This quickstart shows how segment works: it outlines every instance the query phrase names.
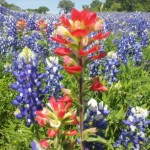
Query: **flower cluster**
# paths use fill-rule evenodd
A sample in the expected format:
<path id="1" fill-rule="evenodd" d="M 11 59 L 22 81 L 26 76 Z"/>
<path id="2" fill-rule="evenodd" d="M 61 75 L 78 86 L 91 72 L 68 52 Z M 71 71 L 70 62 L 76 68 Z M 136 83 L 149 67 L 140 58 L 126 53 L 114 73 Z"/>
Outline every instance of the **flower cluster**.
<path id="1" fill-rule="evenodd" d="M 137 106 L 129 109 L 126 118 L 127 116 L 127 120 L 123 120 L 123 124 L 127 126 L 126 130 L 122 130 L 121 136 L 120 136 L 118 141 L 116 142 L 115 147 L 119 147 L 121 145 L 126 148 L 128 148 L 128 145 L 131 144 L 132 144 L 132 148 L 135 150 L 140 150 L 141 146 L 142 143 L 148 141 L 148 140 L 145 135 L 146 129 L 150 123 L 150 120 L 145 119 L 149 116 L 149 112 L 147 110 Z"/>
<path id="2" fill-rule="evenodd" d="M 62 87 L 63 89 L 63 85 L 61 85 L 61 81 L 63 78 L 64 77 L 60 74 L 60 70 L 62 70 L 62 66 L 60 66 L 58 61 L 58 57 L 52 56 L 50 56 L 50 57 L 46 59 L 46 63 L 47 67 L 46 68 L 47 72 L 47 76 L 45 80 L 45 81 L 47 84 L 48 89 L 47 92 L 49 94 L 56 97 L 60 95 L 57 94 L 60 93 L 61 89 Z"/>
<path id="3" fill-rule="evenodd" d="M 26 20 L 22 19 L 18 20 L 18 21 L 16 25 L 17 29 L 21 32 L 22 31 L 26 28 L 27 24 Z"/>
<path id="4" fill-rule="evenodd" d="M 42 108 L 42 101 L 46 89 L 41 89 L 42 82 L 41 81 L 45 76 L 45 74 L 39 74 L 38 71 L 38 62 L 37 62 L 35 53 L 30 50 L 29 48 L 25 47 L 21 53 L 18 56 L 17 60 L 14 62 L 13 73 L 17 80 L 17 82 L 11 85 L 11 88 L 18 91 L 20 93 L 19 94 L 12 102 L 12 104 L 18 107 L 18 108 L 15 113 L 15 116 L 19 119 L 21 119 L 25 117 L 26 115 L 26 125 L 29 126 L 34 122 L 35 112 L 37 110 L 41 110 Z"/>
<path id="5" fill-rule="evenodd" d="M 107 122 L 106 118 L 107 116 L 110 112 L 107 107 L 107 105 L 104 105 L 103 101 L 102 100 L 99 104 L 95 99 L 90 99 L 88 102 L 88 108 L 86 114 L 87 114 L 86 118 L 84 122 L 84 129 L 93 128 L 94 126 L 97 130 L 97 131 L 96 135 L 99 136 L 104 137 L 104 132 L 103 132 L 107 127 L 108 122 Z M 105 149 L 104 145 L 97 142 L 85 142 L 85 148 L 88 150 L 97 149 L 101 149 L 101 150 Z"/>
<path id="6" fill-rule="evenodd" d="M 57 28 L 55 32 L 56 36 L 51 36 L 51 39 L 60 43 L 66 47 L 60 47 L 54 50 L 55 53 L 60 56 L 65 57 L 64 60 L 64 69 L 70 74 L 81 73 L 85 62 L 90 54 L 95 54 L 95 55 L 87 59 L 94 60 L 100 59 L 106 56 L 106 52 L 100 53 L 98 53 L 100 47 L 98 44 L 94 46 L 87 50 L 84 49 L 90 44 L 96 40 L 101 40 L 107 37 L 110 33 L 104 33 L 100 30 L 102 30 L 102 20 L 95 14 L 97 13 L 92 13 L 88 10 L 84 11 L 79 11 L 75 9 L 73 9 L 71 13 L 71 19 L 68 19 L 65 15 L 61 16 L 60 21 L 61 22 L 57 24 Z M 87 36 L 92 32 L 98 32 L 96 35 L 90 38 Z"/>
<path id="7" fill-rule="evenodd" d="M 41 19 L 42 20 L 39 20 L 36 24 L 36 26 L 37 30 L 38 30 L 43 33 L 45 32 L 46 33 L 48 29 L 48 25 L 47 22 Z"/>
<path id="8" fill-rule="evenodd" d="M 117 80 L 116 75 L 120 72 L 119 68 L 120 64 L 120 62 L 118 58 L 116 53 L 112 52 L 108 52 L 107 57 L 106 57 L 104 62 L 102 64 L 103 68 L 102 73 L 103 71 L 104 77 L 102 77 L 108 81 L 108 85 L 111 85 L 113 81 L 114 82 L 118 82 L 118 78 Z"/>
<path id="9" fill-rule="evenodd" d="M 90 72 L 90 76 L 93 77 L 101 75 L 103 75 L 103 79 L 107 80 L 108 81 L 108 85 L 111 85 L 113 81 L 114 82 L 118 82 L 118 80 L 116 76 L 120 71 L 119 69 L 120 63 L 120 61 L 117 55 L 118 54 L 112 51 L 111 51 L 109 52 L 108 52 L 106 57 L 102 60 L 101 59 L 99 60 L 95 60 L 91 62 L 89 66 Z"/>
<path id="10" fill-rule="evenodd" d="M 40 126 L 48 128 L 47 134 L 49 138 L 53 138 L 56 136 L 68 135 L 69 136 L 77 135 L 79 133 L 75 130 L 72 130 L 64 131 L 64 126 L 67 125 L 75 125 L 79 123 L 76 116 L 76 110 L 74 109 L 68 110 L 71 108 L 72 104 L 72 98 L 66 95 L 64 95 L 64 96 L 56 101 L 54 97 L 51 97 L 49 103 L 47 104 L 48 108 L 45 108 L 44 106 L 43 110 L 36 111 L 36 119 L 38 123 Z"/>

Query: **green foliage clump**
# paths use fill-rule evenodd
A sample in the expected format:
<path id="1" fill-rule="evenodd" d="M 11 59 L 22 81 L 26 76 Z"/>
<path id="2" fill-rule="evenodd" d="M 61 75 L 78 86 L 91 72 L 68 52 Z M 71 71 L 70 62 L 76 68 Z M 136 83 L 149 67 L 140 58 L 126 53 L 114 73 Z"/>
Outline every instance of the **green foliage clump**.
<path id="1" fill-rule="evenodd" d="M 75 5 L 72 1 L 68 0 L 61 0 L 58 5 L 58 9 L 59 8 L 65 12 L 63 13 L 67 13 L 71 11 L 71 9 L 75 7 Z"/>

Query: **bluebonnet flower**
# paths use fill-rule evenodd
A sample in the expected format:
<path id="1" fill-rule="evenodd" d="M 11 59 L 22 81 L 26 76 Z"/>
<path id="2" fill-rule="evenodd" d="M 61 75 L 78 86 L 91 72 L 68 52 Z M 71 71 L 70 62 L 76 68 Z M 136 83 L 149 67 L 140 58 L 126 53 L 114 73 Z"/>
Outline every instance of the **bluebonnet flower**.
<path id="1" fill-rule="evenodd" d="M 90 63 L 89 67 L 90 71 L 89 75 L 92 77 L 98 76 L 102 74 L 101 73 L 99 69 L 101 64 L 103 61 L 101 60 L 94 60 Z"/>
<path id="2" fill-rule="evenodd" d="M 41 85 L 42 85 L 41 81 L 45 76 L 45 74 L 44 73 L 40 74 L 38 72 L 38 62 L 35 53 L 30 50 L 29 48 L 25 47 L 21 53 L 19 54 L 16 62 L 14 62 L 14 66 L 13 69 L 14 69 L 13 73 L 17 80 L 17 82 L 11 85 L 11 88 L 18 91 L 19 93 L 17 97 L 12 101 L 12 104 L 18 107 L 17 111 L 15 112 L 15 116 L 19 119 L 26 118 L 26 125 L 29 127 L 34 121 L 35 111 L 37 110 L 41 110 L 42 108 L 42 100 L 44 97 L 44 96 L 46 89 L 41 89 Z"/>
<path id="3" fill-rule="evenodd" d="M 62 87 L 63 89 L 63 85 L 61 83 L 61 79 L 62 81 L 63 77 L 60 73 L 61 69 L 62 71 L 62 67 L 60 64 L 59 66 L 58 57 L 52 56 L 48 57 L 50 58 L 46 58 L 46 63 L 47 67 L 46 68 L 47 72 L 47 76 L 45 80 L 45 81 L 47 84 L 48 89 L 47 92 L 48 93 L 51 95 L 55 96 L 55 97 L 59 96 L 57 97 L 61 96 L 59 94 L 61 90 Z"/>
<path id="4" fill-rule="evenodd" d="M 138 65 L 140 65 L 140 64 L 142 61 L 142 55 L 143 57 L 142 52 L 142 47 L 139 43 L 135 43 L 133 46 L 132 56 L 132 60 Z"/>
<path id="5" fill-rule="evenodd" d="M 120 71 L 119 67 L 120 65 L 120 61 L 116 53 L 111 51 L 111 52 L 108 53 L 106 59 L 105 57 L 105 61 L 102 63 L 103 69 L 102 71 L 104 76 L 103 78 L 107 80 L 108 81 L 108 85 L 111 85 L 112 82 L 118 82 L 118 80 L 116 76 Z"/>
<path id="6" fill-rule="evenodd" d="M 103 101 L 102 101 L 98 104 L 96 100 L 92 98 L 92 99 L 89 100 L 88 105 L 87 114 L 86 118 L 84 122 L 84 129 L 93 128 L 94 126 L 97 130 L 96 136 L 100 136 L 104 138 L 104 131 L 107 127 L 108 123 L 106 119 L 106 118 L 110 112 L 107 107 L 107 105 L 104 105 Z M 103 144 L 96 142 L 85 142 L 85 148 L 88 150 L 97 149 L 101 149 L 101 150 L 105 149 L 105 146 Z"/>
<path id="7" fill-rule="evenodd" d="M 126 116 L 127 120 L 123 120 L 123 124 L 127 126 L 126 130 L 122 129 L 122 132 L 120 136 L 118 141 L 116 142 L 114 146 L 117 147 L 119 147 L 121 145 L 126 148 L 127 148 L 130 143 L 134 144 L 133 145 L 133 150 L 140 150 L 142 143 L 146 142 L 148 141 L 148 137 L 147 139 L 145 134 L 146 130 L 146 126 L 147 128 L 150 123 L 150 120 L 145 119 L 148 117 L 149 113 L 147 110 L 137 106 L 135 107 L 131 107 L 128 111 Z"/>
<path id="8" fill-rule="evenodd" d="M 149 38 L 148 34 L 149 34 L 147 29 L 146 29 L 142 32 L 140 44 L 144 47 L 147 47 L 148 46 Z"/>

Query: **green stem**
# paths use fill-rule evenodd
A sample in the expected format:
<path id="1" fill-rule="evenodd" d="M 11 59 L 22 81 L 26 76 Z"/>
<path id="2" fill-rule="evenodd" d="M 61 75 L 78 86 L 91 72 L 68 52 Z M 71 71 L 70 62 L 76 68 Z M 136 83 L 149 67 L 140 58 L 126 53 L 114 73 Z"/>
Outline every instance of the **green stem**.
<path id="1" fill-rule="evenodd" d="M 83 128 L 84 114 L 84 108 L 83 104 L 84 106 L 82 97 L 83 87 L 83 77 L 82 72 L 79 79 L 79 101 L 81 106 L 79 111 L 80 123 L 80 131 L 81 145 L 81 150 L 84 150 L 84 146 L 82 141 L 83 133 Z M 82 68 L 82 59 L 81 60 L 80 58 L 79 63 Z"/>

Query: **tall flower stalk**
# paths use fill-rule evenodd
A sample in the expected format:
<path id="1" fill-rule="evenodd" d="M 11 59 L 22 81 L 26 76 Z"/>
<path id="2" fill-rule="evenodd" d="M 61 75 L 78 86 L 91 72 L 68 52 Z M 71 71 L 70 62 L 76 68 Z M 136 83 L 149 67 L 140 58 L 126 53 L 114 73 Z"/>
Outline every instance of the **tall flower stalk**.
<path id="1" fill-rule="evenodd" d="M 71 16 L 69 20 L 64 14 L 60 18 L 60 22 L 56 24 L 55 36 L 52 36 L 51 39 L 61 44 L 62 46 L 54 50 L 55 53 L 63 58 L 64 62 L 63 68 L 64 66 L 64 68 L 67 72 L 75 77 L 78 83 L 79 91 L 79 93 L 76 93 L 76 97 L 78 97 L 78 102 L 80 106 L 78 109 L 80 126 L 81 149 L 82 150 L 84 150 L 84 125 L 84 116 L 85 100 L 83 94 L 84 93 L 91 91 L 89 90 L 102 92 L 107 91 L 107 88 L 100 82 L 98 77 L 93 77 L 95 78 L 88 80 L 90 81 L 85 81 L 85 77 L 86 75 L 84 71 L 88 63 L 94 60 L 100 59 L 105 57 L 108 54 L 105 52 L 100 52 L 100 45 L 96 44 L 92 45 L 96 40 L 101 40 L 109 36 L 110 32 L 106 33 L 102 33 L 103 23 L 102 19 L 98 17 L 96 13 L 92 13 L 88 10 L 83 11 L 79 11 L 75 9 L 74 8 L 71 12 Z M 88 36 L 93 32 L 96 34 L 92 37 Z M 83 87 L 85 83 L 89 86 L 87 87 Z M 93 84 L 91 84 L 92 82 L 93 80 Z"/>

